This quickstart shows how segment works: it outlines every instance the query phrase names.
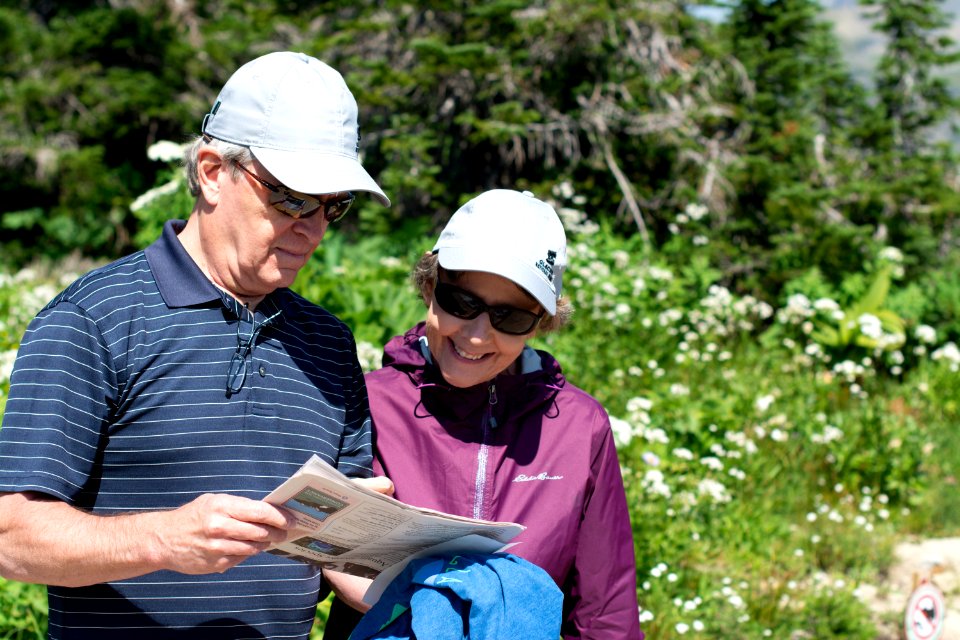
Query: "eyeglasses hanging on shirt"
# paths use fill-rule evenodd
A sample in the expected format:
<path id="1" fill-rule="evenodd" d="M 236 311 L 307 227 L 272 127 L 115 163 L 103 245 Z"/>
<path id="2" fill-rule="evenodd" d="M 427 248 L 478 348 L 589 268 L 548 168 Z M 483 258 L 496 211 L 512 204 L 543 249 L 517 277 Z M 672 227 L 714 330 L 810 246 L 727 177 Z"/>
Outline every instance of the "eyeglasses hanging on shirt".
<path id="1" fill-rule="evenodd" d="M 228 395 L 237 394 L 243 387 L 247 378 L 248 368 L 248 359 L 252 355 L 258 336 L 262 329 L 270 324 L 282 314 L 280 309 L 257 324 L 255 314 L 246 307 L 236 304 L 235 309 L 238 315 L 237 330 L 237 349 L 230 359 L 226 383 L 226 390 Z"/>

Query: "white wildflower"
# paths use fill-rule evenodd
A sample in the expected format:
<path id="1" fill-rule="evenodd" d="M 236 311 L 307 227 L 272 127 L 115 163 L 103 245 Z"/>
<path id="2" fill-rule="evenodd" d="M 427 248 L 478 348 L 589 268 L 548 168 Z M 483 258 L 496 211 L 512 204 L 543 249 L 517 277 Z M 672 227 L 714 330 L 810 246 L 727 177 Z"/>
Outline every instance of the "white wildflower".
<path id="1" fill-rule="evenodd" d="M 179 161 L 183 156 L 186 145 L 179 144 L 171 141 L 161 140 L 149 146 L 147 152 L 147 157 L 153 161 L 170 162 Z"/>
<path id="2" fill-rule="evenodd" d="M 652 265 L 648 270 L 648 274 L 652 279 L 665 282 L 673 281 L 673 273 L 666 269 L 660 268 Z"/>
<path id="3" fill-rule="evenodd" d="M 701 459 L 700 462 L 703 465 L 715 471 L 722 471 L 724 467 L 723 462 L 717 458 L 712 456 L 708 456 Z"/>
<path id="4" fill-rule="evenodd" d="M 684 212 L 691 220 L 698 221 L 700 220 L 708 214 L 708 210 L 705 205 L 698 203 L 689 203 L 685 208 Z"/>
<path id="5" fill-rule="evenodd" d="M 901 250 L 895 247 L 885 247 L 880 251 L 878 256 L 881 260 L 898 264 L 903 262 L 903 254 Z"/>
<path id="6" fill-rule="evenodd" d="M 378 369 L 382 366 L 382 361 L 383 351 L 372 344 L 364 341 L 361 341 L 356 344 L 357 350 L 357 354 L 359 362 L 363 371 L 368 372 Z"/>
<path id="7" fill-rule="evenodd" d="M 649 466 L 656 467 L 660 465 L 660 458 L 654 453 L 649 451 L 645 451 L 641 456 L 642 461 Z"/>
<path id="8" fill-rule="evenodd" d="M 724 485 L 718 481 L 708 478 L 700 481 L 697 487 L 698 493 L 703 496 L 707 496 L 717 503 L 725 503 L 730 501 L 731 497 Z"/>
<path id="9" fill-rule="evenodd" d="M 951 341 L 936 350 L 931 354 L 931 358 L 936 361 L 945 360 L 951 363 L 952 370 L 956 371 L 956 367 L 960 362 L 960 350 L 955 343 Z"/>
<path id="10" fill-rule="evenodd" d="M 754 405 L 758 412 L 762 413 L 766 412 L 773 403 L 775 399 L 775 396 L 771 394 L 767 394 L 756 398 Z"/>
<path id="11" fill-rule="evenodd" d="M 645 440 L 652 443 L 658 443 L 665 444 L 669 443 L 669 438 L 664 430 L 659 428 L 647 428 L 642 430 L 642 434 Z"/>
<path id="12" fill-rule="evenodd" d="M 880 320 L 876 315 L 865 313 L 859 316 L 857 320 L 861 333 L 869 338 L 878 339 L 883 335 L 883 331 Z"/>
<path id="13" fill-rule="evenodd" d="M 618 418 L 614 416 L 610 416 L 610 422 L 614 437 L 615 447 L 621 448 L 629 444 L 635 434 L 633 427 L 630 423 L 625 420 Z"/>
<path id="14" fill-rule="evenodd" d="M 814 310 L 826 312 L 832 312 L 840 309 L 840 305 L 834 300 L 827 298 L 818 298 L 813 304 Z"/>
<path id="15" fill-rule="evenodd" d="M 937 339 L 937 334 L 934 328 L 925 324 L 921 324 L 916 327 L 914 334 L 918 341 L 925 344 L 934 344 Z"/>
<path id="16" fill-rule="evenodd" d="M 632 398 L 627 402 L 626 407 L 627 411 L 631 413 L 641 411 L 650 411 L 653 406 L 653 402 L 646 398 L 637 396 Z"/>
<path id="17" fill-rule="evenodd" d="M 153 201 L 160 197 L 173 193 L 179 189 L 181 182 L 180 178 L 178 177 L 160 186 L 151 189 L 137 197 L 130 205 L 130 211 L 138 211 Z"/>

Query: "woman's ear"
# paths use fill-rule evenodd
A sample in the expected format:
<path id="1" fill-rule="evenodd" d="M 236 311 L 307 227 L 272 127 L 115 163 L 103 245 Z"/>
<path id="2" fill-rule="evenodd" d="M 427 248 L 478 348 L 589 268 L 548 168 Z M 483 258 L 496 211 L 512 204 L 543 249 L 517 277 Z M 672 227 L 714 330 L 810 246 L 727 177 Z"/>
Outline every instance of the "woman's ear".
<path id="1" fill-rule="evenodd" d="M 209 205 L 215 205 L 219 202 L 221 187 L 219 178 L 225 167 L 222 157 L 215 150 L 208 146 L 203 146 L 198 150 L 197 173 L 197 178 L 202 197 Z"/>

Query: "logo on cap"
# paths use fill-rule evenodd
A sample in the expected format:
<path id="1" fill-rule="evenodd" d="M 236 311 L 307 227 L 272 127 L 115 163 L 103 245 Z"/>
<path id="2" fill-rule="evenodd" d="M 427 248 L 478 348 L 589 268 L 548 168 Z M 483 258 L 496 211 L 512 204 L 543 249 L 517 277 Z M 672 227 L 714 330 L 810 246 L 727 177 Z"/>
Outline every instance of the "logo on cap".
<path id="1" fill-rule="evenodd" d="M 554 271 L 553 267 L 555 263 L 557 252 L 552 250 L 548 250 L 546 260 L 539 260 L 536 265 L 539 270 L 547 277 L 548 281 L 553 282 L 554 276 Z"/>

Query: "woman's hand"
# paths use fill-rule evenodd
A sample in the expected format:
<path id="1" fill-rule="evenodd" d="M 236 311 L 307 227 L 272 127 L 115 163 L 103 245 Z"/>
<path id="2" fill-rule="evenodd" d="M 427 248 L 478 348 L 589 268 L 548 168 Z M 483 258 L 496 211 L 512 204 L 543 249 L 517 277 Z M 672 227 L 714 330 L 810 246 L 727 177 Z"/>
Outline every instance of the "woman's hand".
<path id="1" fill-rule="evenodd" d="M 394 485 L 390 479 L 384 476 L 367 478 L 352 478 L 352 481 L 373 491 L 389 496 L 393 496 L 395 488 Z"/>

